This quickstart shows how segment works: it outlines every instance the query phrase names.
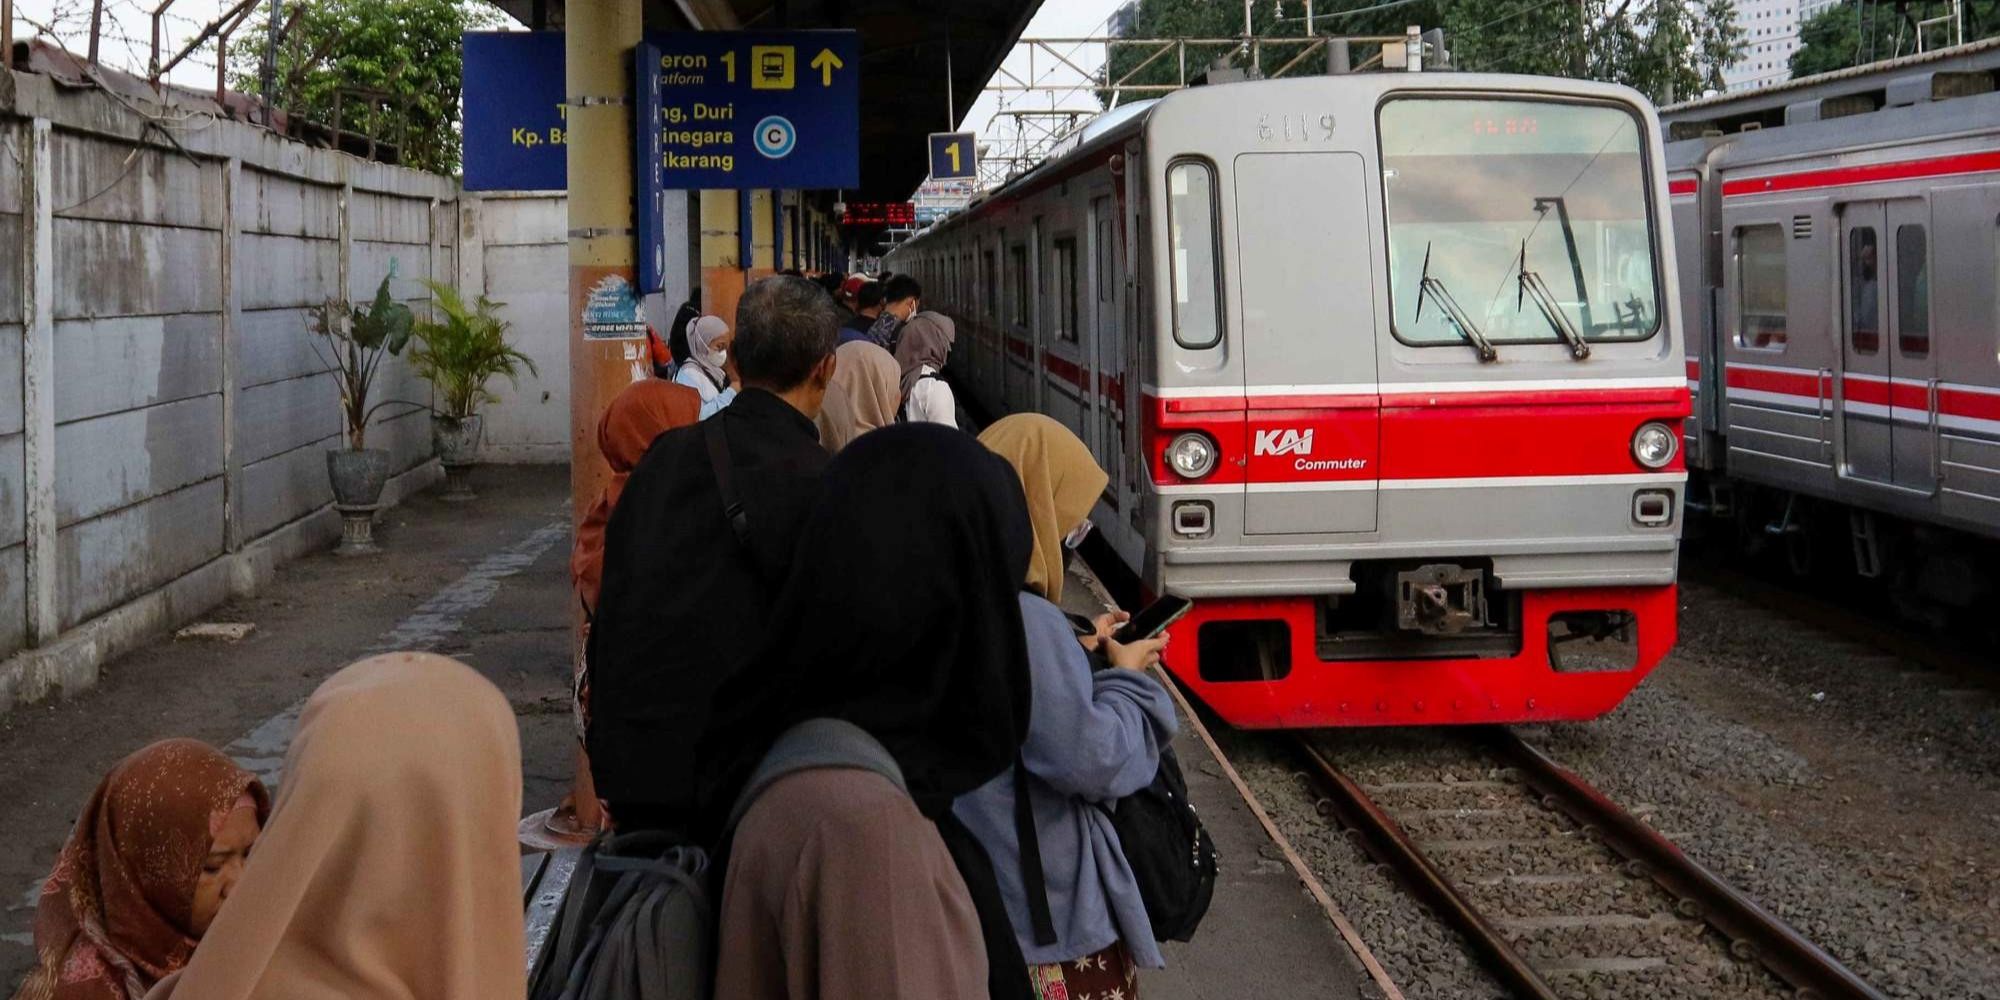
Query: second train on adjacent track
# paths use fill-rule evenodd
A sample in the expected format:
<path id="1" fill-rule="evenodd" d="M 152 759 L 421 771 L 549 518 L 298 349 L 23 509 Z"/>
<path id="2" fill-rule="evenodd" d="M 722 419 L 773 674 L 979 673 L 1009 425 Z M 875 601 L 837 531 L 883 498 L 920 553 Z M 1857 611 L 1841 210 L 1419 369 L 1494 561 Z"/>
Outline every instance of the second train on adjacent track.
<path id="1" fill-rule="evenodd" d="M 1077 431 L 1112 477 L 1093 520 L 1148 591 L 1192 597 L 1196 610 L 1174 627 L 1167 666 L 1223 718 L 1242 727 L 1415 725 L 1593 718 L 1615 706 L 1668 651 L 1676 633 L 1676 572 L 1683 492 L 1682 423 L 1690 408 L 1676 279 L 1668 253 L 1668 192 L 1658 123 L 1648 102 L 1626 88 L 1579 81 L 1467 74 L 1378 73 L 1196 87 L 1100 116 L 1062 153 L 897 248 L 884 263 L 923 282 L 925 305 L 956 320 L 952 374 L 989 412 L 1043 411 Z M 1619 655 L 1571 655 L 1609 641 Z"/>

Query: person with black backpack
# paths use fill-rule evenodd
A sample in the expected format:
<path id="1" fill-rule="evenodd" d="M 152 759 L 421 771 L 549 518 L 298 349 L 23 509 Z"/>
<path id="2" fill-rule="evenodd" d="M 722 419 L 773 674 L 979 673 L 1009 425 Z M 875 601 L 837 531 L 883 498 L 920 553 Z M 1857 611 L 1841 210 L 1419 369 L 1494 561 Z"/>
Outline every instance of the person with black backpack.
<path id="1" fill-rule="evenodd" d="M 1089 513 L 1109 480 L 1080 439 L 1044 414 L 1015 414 L 992 424 L 978 439 L 1015 468 L 1023 485 L 1034 534 L 1033 554 L 1019 599 L 1027 642 L 1032 697 L 1028 735 L 1013 769 L 958 800 L 955 811 L 991 855 L 1038 998 L 1137 996 L 1137 969 L 1164 967 L 1151 916 L 1114 824 L 1113 804 L 1152 785 L 1178 724 L 1170 694 L 1147 671 L 1167 645 L 1164 638 L 1121 645 L 1107 635 L 1113 619 L 1101 619 L 1092 641 L 1111 668 L 1097 670 L 1058 603 L 1062 596 L 1066 554 L 1089 532 Z"/>

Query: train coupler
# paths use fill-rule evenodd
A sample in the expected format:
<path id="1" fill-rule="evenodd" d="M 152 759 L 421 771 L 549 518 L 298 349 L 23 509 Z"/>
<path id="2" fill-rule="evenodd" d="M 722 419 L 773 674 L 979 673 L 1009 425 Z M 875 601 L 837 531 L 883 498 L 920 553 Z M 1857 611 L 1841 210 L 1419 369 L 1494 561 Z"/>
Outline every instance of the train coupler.
<path id="1" fill-rule="evenodd" d="M 1486 622 L 1488 613 L 1483 572 L 1477 568 L 1467 568 L 1452 564 L 1430 564 L 1396 574 L 1397 624 L 1400 629 L 1432 635 L 1456 635 Z"/>

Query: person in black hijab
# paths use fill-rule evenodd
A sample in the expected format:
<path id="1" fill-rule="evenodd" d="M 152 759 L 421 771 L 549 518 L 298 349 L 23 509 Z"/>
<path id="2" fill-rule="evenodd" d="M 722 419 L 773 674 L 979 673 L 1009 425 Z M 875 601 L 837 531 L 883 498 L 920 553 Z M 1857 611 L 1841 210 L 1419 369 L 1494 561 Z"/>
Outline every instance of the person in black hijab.
<path id="1" fill-rule="evenodd" d="M 1030 689 L 1018 595 L 1034 543 L 1023 491 L 1013 468 L 968 436 L 937 426 L 900 424 L 866 435 L 845 448 L 828 467 L 774 615 L 770 641 L 720 686 L 697 755 L 702 765 L 699 826 L 706 840 L 716 839 L 744 783 L 778 735 L 796 723 L 815 718 L 843 719 L 867 731 L 896 759 L 918 812 L 934 824 L 972 899 L 987 957 L 989 994 L 1011 1000 L 1031 995 L 1025 968 L 986 853 L 952 813 L 953 800 L 1005 771 L 1015 760 L 1027 730 Z M 742 850 L 758 818 L 752 810 L 733 846 Z M 791 818 L 793 826 L 842 821 L 823 816 Z"/>

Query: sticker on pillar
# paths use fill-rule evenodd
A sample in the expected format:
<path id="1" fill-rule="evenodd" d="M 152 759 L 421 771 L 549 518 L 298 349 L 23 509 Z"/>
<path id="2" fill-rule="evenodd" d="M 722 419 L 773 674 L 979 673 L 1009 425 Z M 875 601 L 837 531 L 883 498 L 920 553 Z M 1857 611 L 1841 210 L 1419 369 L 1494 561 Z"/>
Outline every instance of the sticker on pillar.
<path id="1" fill-rule="evenodd" d="M 642 303 L 628 275 L 619 269 L 601 268 L 583 268 L 572 286 L 584 290 L 578 313 L 583 335 L 586 339 L 635 339 L 645 337 L 646 327 Z"/>

